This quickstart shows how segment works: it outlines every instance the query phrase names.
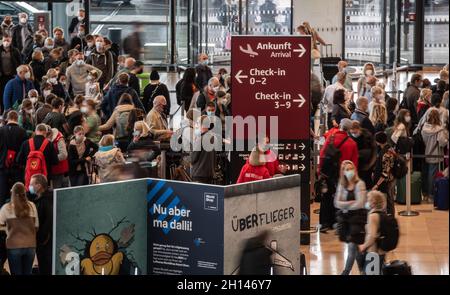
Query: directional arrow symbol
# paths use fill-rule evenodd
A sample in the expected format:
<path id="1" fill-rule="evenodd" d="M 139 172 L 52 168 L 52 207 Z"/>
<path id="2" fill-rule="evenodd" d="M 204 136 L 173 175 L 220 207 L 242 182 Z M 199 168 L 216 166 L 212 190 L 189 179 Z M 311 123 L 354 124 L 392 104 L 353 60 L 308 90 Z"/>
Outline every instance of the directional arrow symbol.
<path id="1" fill-rule="evenodd" d="M 248 76 L 246 75 L 242 75 L 242 72 L 244 71 L 240 70 L 235 77 L 237 81 L 241 84 L 244 82 L 240 79 L 248 78 Z"/>
<path id="2" fill-rule="evenodd" d="M 300 157 L 301 160 L 304 161 L 306 157 L 304 157 L 306 156 L 302 153 Z"/>
<path id="3" fill-rule="evenodd" d="M 305 171 L 306 168 L 304 164 L 301 164 L 299 167 L 299 168 L 302 172 Z"/>
<path id="4" fill-rule="evenodd" d="M 301 143 L 300 147 L 302 150 L 303 151 L 306 147 L 304 143 Z"/>
<path id="5" fill-rule="evenodd" d="M 303 57 L 303 56 L 306 52 L 306 50 L 302 44 L 297 44 L 299 45 L 299 49 L 294 49 L 293 52 L 299 52 L 299 56 L 300 58 Z"/>
<path id="6" fill-rule="evenodd" d="M 299 109 L 300 107 L 301 109 L 306 102 L 306 99 L 300 94 L 298 94 L 298 95 L 300 99 L 295 101 L 296 102 L 300 103 L 299 105 Z"/>

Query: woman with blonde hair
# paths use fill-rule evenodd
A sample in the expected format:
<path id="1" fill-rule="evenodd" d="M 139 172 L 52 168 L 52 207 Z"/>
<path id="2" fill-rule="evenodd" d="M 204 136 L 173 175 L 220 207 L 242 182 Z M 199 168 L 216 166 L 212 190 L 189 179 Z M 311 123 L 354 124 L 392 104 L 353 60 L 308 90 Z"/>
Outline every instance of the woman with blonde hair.
<path id="1" fill-rule="evenodd" d="M 28 201 L 25 187 L 23 183 L 18 182 L 14 184 L 11 190 L 11 201 L 3 206 L 0 210 L 0 226 L 6 226 L 7 237 L 6 244 L 9 267 L 12 275 L 31 275 L 33 263 L 36 251 L 36 235 L 39 224 L 37 211 L 34 203 Z"/>
<path id="2" fill-rule="evenodd" d="M 423 88 L 425 89 L 422 89 L 420 95 L 417 105 L 417 113 L 418 119 L 420 122 L 420 120 L 429 108 L 432 107 L 431 100 L 432 94 L 432 90 L 427 88 Z"/>
<path id="3" fill-rule="evenodd" d="M 385 95 L 384 90 L 380 87 L 376 86 L 371 88 L 372 99 L 370 103 L 369 104 L 369 114 L 372 113 L 373 107 L 376 104 L 381 104 L 385 105 Z"/>
<path id="4" fill-rule="evenodd" d="M 365 96 L 369 98 L 369 101 L 371 98 L 371 86 L 367 83 L 369 79 L 369 78 L 374 77 L 376 72 L 375 67 L 373 63 L 366 63 L 363 68 L 362 75 L 358 81 L 357 86 L 357 92 L 359 96 Z"/>
<path id="5" fill-rule="evenodd" d="M 99 143 L 99 148 L 98 152 L 94 155 L 95 159 L 95 163 L 98 167 L 98 175 L 101 183 L 109 182 L 111 179 L 111 175 L 113 171 L 116 166 L 124 165 L 125 161 L 124 157 L 120 149 L 115 146 L 115 139 L 113 135 L 109 134 L 103 136 Z"/>
<path id="6" fill-rule="evenodd" d="M 352 161 L 345 161 L 341 164 L 340 177 L 339 182 L 334 200 L 335 207 L 339 210 L 337 215 L 339 239 L 348 244 L 348 255 L 342 275 L 349 275 L 356 259 L 361 274 L 364 273 L 363 268 L 363 258 L 358 251 L 358 245 L 364 243 L 365 229 L 364 229 L 367 217 L 367 212 L 364 207 L 366 202 L 366 196 L 367 192 L 365 183 L 359 178 L 357 169 Z"/>
<path id="7" fill-rule="evenodd" d="M 375 129 L 375 133 L 382 131 L 384 131 L 387 127 L 387 118 L 388 116 L 386 107 L 382 104 L 374 104 L 373 107 L 372 111 L 369 116 L 369 118 L 371 121 Z"/>

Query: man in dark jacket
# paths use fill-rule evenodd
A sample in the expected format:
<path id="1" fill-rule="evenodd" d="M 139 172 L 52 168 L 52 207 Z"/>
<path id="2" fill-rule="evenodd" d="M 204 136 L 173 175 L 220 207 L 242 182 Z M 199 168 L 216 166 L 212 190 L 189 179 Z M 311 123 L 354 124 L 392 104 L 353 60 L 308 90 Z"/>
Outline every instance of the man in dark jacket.
<path id="1" fill-rule="evenodd" d="M 366 187 L 370 188 L 373 186 L 372 181 L 372 174 L 374 166 L 376 161 L 377 155 L 377 147 L 374 139 L 374 135 L 366 129 L 362 128 L 359 121 L 353 121 L 351 130 L 350 131 L 351 138 L 354 140 L 357 145 L 358 149 L 358 174 L 361 179 L 366 183 Z"/>
<path id="2" fill-rule="evenodd" d="M 114 76 L 114 59 L 112 53 L 106 49 L 104 38 L 98 35 L 95 40 L 95 48 L 85 62 L 101 70 L 102 74 L 98 81 L 102 89 Z"/>
<path id="3" fill-rule="evenodd" d="M 34 89 L 34 85 L 32 81 L 28 80 L 31 75 L 29 68 L 25 65 L 22 65 L 17 68 L 17 73 L 16 77 L 7 82 L 3 94 L 3 101 L 4 109 L 8 110 L 12 108 L 18 109 L 19 106 L 26 97 L 29 90 Z"/>
<path id="4" fill-rule="evenodd" d="M 369 104 L 369 100 L 365 97 L 362 96 L 357 99 L 356 104 L 357 107 L 354 113 L 352 114 L 351 119 L 359 122 L 360 126 L 368 131 L 373 134 L 375 133 L 375 129 L 372 122 L 369 118 L 368 110 Z"/>
<path id="5" fill-rule="evenodd" d="M 46 178 L 51 179 L 50 171 L 52 166 L 58 164 L 59 162 L 56 151 L 54 149 L 53 144 L 49 143 L 46 147 L 43 152 L 46 162 L 47 171 L 49 175 Z M 35 136 L 33 138 L 36 150 L 39 149 L 46 138 L 49 131 L 49 127 L 44 124 L 40 124 L 36 126 L 35 132 Z M 29 153 L 30 153 L 29 140 L 22 143 L 22 145 L 16 159 L 17 163 L 22 167 L 22 171 L 24 172 Z"/>
<path id="6" fill-rule="evenodd" d="M 82 25 L 86 25 L 85 16 L 85 11 L 82 7 L 80 10 L 79 8 L 78 14 L 76 17 L 72 18 L 71 22 L 69 26 L 68 31 L 71 37 L 72 37 L 76 36 L 79 32 L 80 26 Z"/>
<path id="7" fill-rule="evenodd" d="M 199 55 L 198 61 L 199 63 L 196 67 L 197 78 L 196 79 L 196 83 L 200 89 L 203 89 L 208 83 L 208 82 L 213 76 L 212 72 L 209 66 L 208 67 L 209 62 L 209 58 L 207 54 L 203 53 Z"/>
<path id="8" fill-rule="evenodd" d="M 408 109 L 410 113 L 411 117 L 411 124 L 414 128 L 418 124 L 417 105 L 420 95 L 420 89 L 424 80 L 420 74 L 413 74 L 410 82 L 404 93 L 403 101 L 400 106 L 401 108 Z"/>
<path id="9" fill-rule="evenodd" d="M 27 138 L 26 131 L 18 125 L 18 113 L 15 111 L 9 111 L 7 117 L 7 124 L 0 128 L 0 207 L 4 204 L 11 188 L 13 184 L 21 180 L 21 173 L 19 167 L 16 165 L 15 160 L 22 144 Z"/>
<path id="10" fill-rule="evenodd" d="M 28 15 L 23 12 L 19 14 L 19 23 L 13 27 L 11 31 L 12 35 L 12 45 L 19 50 L 22 56 L 22 59 L 24 62 L 27 56 L 26 53 L 29 52 L 33 45 L 33 30 L 32 26 L 28 22 Z"/>
<path id="11" fill-rule="evenodd" d="M 39 227 L 36 236 L 36 253 L 38 261 L 39 271 L 40 275 L 52 275 L 52 242 L 53 220 L 53 193 L 49 191 L 47 178 L 41 174 L 31 176 L 29 198 L 36 206 L 39 222 Z"/>
<path id="12" fill-rule="evenodd" d="M 118 82 L 114 85 L 111 88 L 105 96 L 101 104 L 101 109 L 105 117 L 108 118 L 111 116 L 122 94 L 127 93 L 132 96 L 134 106 L 143 110 L 145 109 L 140 100 L 138 95 L 134 89 L 128 86 L 129 80 L 129 75 L 125 73 L 121 73 L 118 78 Z"/>
<path id="13" fill-rule="evenodd" d="M 13 79 L 16 72 L 17 67 L 21 64 L 21 56 L 20 52 L 17 48 L 13 47 L 11 43 L 12 41 L 11 37 L 7 35 L 3 37 L 2 43 L 0 46 L 0 94 L 3 94 L 5 86 L 9 80 Z M 0 113 L 2 113 L 4 109 L 3 106 L 3 100 L 0 100 Z"/>

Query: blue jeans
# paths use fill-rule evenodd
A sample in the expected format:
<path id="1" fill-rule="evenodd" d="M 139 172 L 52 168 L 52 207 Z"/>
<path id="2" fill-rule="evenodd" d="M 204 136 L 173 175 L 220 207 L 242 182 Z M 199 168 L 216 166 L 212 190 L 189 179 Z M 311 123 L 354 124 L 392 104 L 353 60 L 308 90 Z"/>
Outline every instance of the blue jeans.
<path id="1" fill-rule="evenodd" d="M 422 181 L 426 183 L 423 187 L 423 191 L 424 195 L 431 197 L 435 196 L 434 195 L 434 186 L 435 176 L 438 171 L 439 167 L 439 163 L 424 163 L 424 171 L 426 171 L 426 175 L 423 175 Z"/>
<path id="2" fill-rule="evenodd" d="M 35 248 L 21 248 L 17 249 L 8 249 L 7 252 L 9 266 L 11 275 L 31 275 L 32 273 L 33 262 L 35 257 Z"/>

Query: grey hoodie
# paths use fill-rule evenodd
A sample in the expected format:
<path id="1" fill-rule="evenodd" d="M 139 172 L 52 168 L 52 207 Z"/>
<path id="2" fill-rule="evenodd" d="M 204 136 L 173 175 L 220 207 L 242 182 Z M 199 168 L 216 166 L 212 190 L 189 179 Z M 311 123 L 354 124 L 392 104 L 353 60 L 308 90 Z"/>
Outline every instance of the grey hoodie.
<path id="1" fill-rule="evenodd" d="M 425 145 L 425 155 L 439 156 L 443 156 L 443 152 L 441 148 L 447 145 L 449 137 L 448 130 L 447 130 L 440 126 L 434 125 L 428 124 L 430 123 L 425 123 L 422 130 L 422 135 Z M 436 164 L 442 161 L 444 159 L 434 158 L 426 158 L 426 163 L 432 164 Z"/>
<path id="2" fill-rule="evenodd" d="M 86 85 L 87 79 L 89 72 L 93 70 L 97 72 L 99 78 L 102 74 L 102 71 L 97 68 L 93 66 L 88 64 L 78 65 L 74 63 L 66 69 L 67 82 L 66 87 L 67 91 L 68 91 L 71 84 L 74 95 L 85 95 Z"/>

